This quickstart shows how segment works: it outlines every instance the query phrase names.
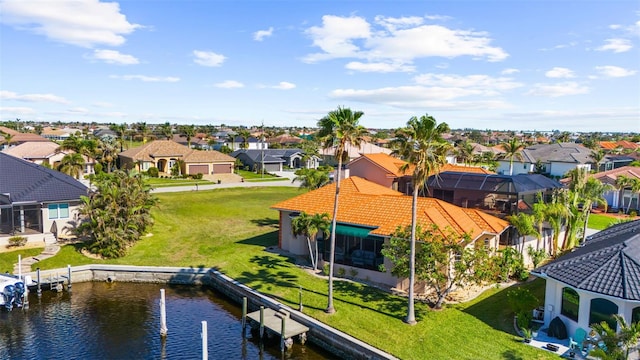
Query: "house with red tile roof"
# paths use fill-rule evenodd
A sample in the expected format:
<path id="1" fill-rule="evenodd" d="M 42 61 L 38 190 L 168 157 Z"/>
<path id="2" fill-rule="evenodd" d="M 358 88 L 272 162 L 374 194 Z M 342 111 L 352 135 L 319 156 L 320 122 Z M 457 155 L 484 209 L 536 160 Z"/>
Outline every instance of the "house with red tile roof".
<path id="1" fill-rule="evenodd" d="M 155 140 L 138 147 L 127 150 L 119 154 L 121 168 L 134 169 L 141 171 L 145 171 L 152 167 L 156 167 L 162 173 L 170 173 L 171 169 L 175 163 L 181 160 L 183 164 L 182 174 L 196 174 L 200 173 L 204 175 L 215 174 L 232 174 L 235 162 L 235 158 L 217 151 L 213 150 L 204 151 L 190 148 L 171 140 Z"/>
<path id="2" fill-rule="evenodd" d="M 388 270 L 392 268 L 390 261 L 381 255 L 382 245 L 387 242 L 398 227 L 404 227 L 411 224 L 412 197 L 356 176 L 351 176 L 341 182 L 336 231 L 336 244 L 335 257 L 336 269 L 343 268 L 349 273 L 351 269 L 357 270 L 358 277 L 406 291 L 408 281 L 394 277 Z M 420 197 L 418 201 L 418 220 L 424 227 L 435 223 L 441 229 L 451 229 L 462 237 L 467 233 L 471 239 L 470 246 L 481 244 L 494 249 L 498 248 L 501 236 L 507 236 L 508 222 L 475 209 L 465 209 L 437 199 Z M 332 214 L 335 194 L 335 183 L 320 188 L 272 205 L 271 208 L 279 211 L 279 247 L 293 255 L 308 256 L 308 246 L 302 236 L 294 236 L 291 229 L 291 222 L 299 213 L 304 212 L 311 215 L 324 213 Z M 321 235 L 317 240 L 323 259 L 328 259 L 329 245 Z"/>
<path id="3" fill-rule="evenodd" d="M 616 186 L 616 182 L 619 177 L 623 176 L 640 181 L 640 167 L 625 166 L 623 167 L 590 175 L 592 177 L 597 179 L 603 183 L 616 187 L 615 191 L 611 191 L 604 194 L 609 209 L 613 211 L 621 210 L 626 211 L 627 209 L 640 211 L 640 192 L 634 192 L 632 188 L 628 186 L 623 189 L 618 189 Z"/>
<path id="4" fill-rule="evenodd" d="M 606 151 L 612 151 L 617 149 L 633 151 L 640 149 L 640 145 L 629 141 L 622 140 L 620 141 L 604 141 L 598 142 L 601 148 Z"/>
<path id="5" fill-rule="evenodd" d="M 373 154 L 364 154 L 348 163 L 349 176 L 357 176 L 397 191 L 407 194 L 411 194 L 411 177 L 414 170 L 414 165 L 407 165 L 407 162 L 385 153 L 375 153 Z M 493 172 L 481 167 L 469 166 L 465 166 L 447 163 L 441 167 L 440 172 L 457 172 L 487 174 L 493 174 Z"/>

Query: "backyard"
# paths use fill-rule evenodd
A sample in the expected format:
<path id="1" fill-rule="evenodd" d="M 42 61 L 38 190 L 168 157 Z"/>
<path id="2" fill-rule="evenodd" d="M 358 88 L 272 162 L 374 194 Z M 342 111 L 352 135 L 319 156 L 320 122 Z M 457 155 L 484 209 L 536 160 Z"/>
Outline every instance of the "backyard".
<path id="1" fill-rule="evenodd" d="M 260 187 L 256 188 L 232 188 L 207 191 L 157 194 L 159 205 L 153 212 L 155 223 L 151 234 L 134 245 L 126 257 L 108 261 L 91 259 L 78 252 L 79 245 L 65 245 L 56 256 L 36 264 L 43 269 L 58 268 L 93 263 L 214 268 L 257 290 L 292 306 L 297 307 L 300 286 L 302 290 L 305 313 L 402 359 L 551 359 L 559 356 L 523 344 L 513 330 L 512 315 L 506 306 L 506 288 L 493 287 L 474 300 L 463 304 L 447 306 L 442 310 L 434 311 L 424 304 L 416 303 L 418 325 L 410 326 L 403 322 L 406 312 L 407 300 L 372 287 L 346 280 L 334 282 L 336 315 L 327 315 L 324 311 L 327 304 L 327 279 L 311 274 L 288 258 L 273 251 L 278 241 L 278 213 L 268 206 L 300 194 L 301 189 L 290 187 Z M 522 285 L 528 287 L 542 302 L 544 289 L 543 280 L 535 280 Z M 0 253 L 0 264 L 3 268 L 17 261 L 17 252 Z"/>

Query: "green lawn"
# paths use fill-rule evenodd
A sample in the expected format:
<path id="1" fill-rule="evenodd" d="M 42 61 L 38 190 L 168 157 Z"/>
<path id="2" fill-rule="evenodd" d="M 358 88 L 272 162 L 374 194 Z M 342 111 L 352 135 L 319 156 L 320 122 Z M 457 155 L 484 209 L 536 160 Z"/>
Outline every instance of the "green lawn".
<path id="1" fill-rule="evenodd" d="M 14 268 L 14 264 L 18 262 L 18 256 L 20 256 L 24 259 L 35 256 L 39 254 L 43 251 L 43 248 L 28 248 L 9 252 L 4 252 L 0 253 L 0 273 L 7 273 L 5 272 L 13 273 Z"/>
<path id="2" fill-rule="evenodd" d="M 618 223 L 620 221 L 631 221 L 637 218 L 632 218 L 626 217 L 616 218 L 609 216 L 597 214 L 591 214 L 589 217 L 588 228 L 599 230 L 603 230 L 610 226 L 610 225 Z"/>
<path id="3" fill-rule="evenodd" d="M 210 181 L 202 179 L 198 180 L 190 179 L 181 179 L 159 178 L 145 178 L 145 183 L 155 188 L 161 187 L 182 186 L 190 186 L 190 185 L 194 186 L 197 184 L 202 185 L 213 184 Z"/>
<path id="4" fill-rule="evenodd" d="M 506 307 L 506 290 L 493 288 L 474 301 L 436 311 L 421 303 L 416 304 L 418 324 L 411 327 L 402 321 L 406 314 L 406 298 L 396 297 L 372 287 L 346 281 L 335 281 L 334 288 L 336 315 L 324 314 L 327 303 L 327 280 L 312 276 L 297 266 L 288 258 L 265 250 L 277 246 L 278 213 L 268 207 L 277 202 L 300 194 L 300 189 L 288 187 L 257 187 L 220 189 L 207 191 L 157 194 L 160 202 L 153 214 L 156 222 L 151 235 L 144 238 L 131 248 L 128 255 L 116 260 L 98 261 L 82 256 L 73 245 L 64 246 L 57 256 L 37 263 L 42 269 L 63 268 L 68 264 L 75 265 L 94 263 L 215 268 L 253 288 L 297 308 L 300 285 L 303 290 L 304 312 L 324 322 L 403 359 L 551 359 L 559 356 L 522 344 L 514 333 L 512 326 L 512 316 Z M 543 280 L 525 284 L 539 295 L 544 291 Z M 18 256 L 12 252 L 7 259 Z"/>
<path id="5" fill-rule="evenodd" d="M 265 174 L 249 171 L 237 169 L 236 171 L 238 175 L 242 176 L 245 180 L 249 182 L 264 181 L 287 181 L 290 179 L 286 178 L 280 177 L 266 173 Z"/>

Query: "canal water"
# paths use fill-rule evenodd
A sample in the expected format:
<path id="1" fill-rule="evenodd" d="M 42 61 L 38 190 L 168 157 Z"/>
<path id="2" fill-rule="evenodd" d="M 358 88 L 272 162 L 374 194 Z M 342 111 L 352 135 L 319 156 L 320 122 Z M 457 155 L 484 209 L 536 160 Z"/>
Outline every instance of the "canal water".
<path id="1" fill-rule="evenodd" d="M 161 284 L 149 284 L 87 282 L 73 284 L 72 291 L 59 293 L 44 289 L 40 298 L 33 291 L 29 295 L 29 309 L 0 310 L 0 359 L 18 360 L 23 359 L 121 359 L 125 360 L 146 359 L 202 359 L 201 321 L 207 321 L 209 359 L 279 359 L 306 360 L 335 359 L 336 357 L 309 343 L 302 345 L 296 339 L 292 349 L 281 353 L 278 340 L 267 341 L 262 343 L 247 329 L 245 339 L 242 335 L 241 309 L 222 295 L 207 287 Z M 168 334 L 164 342 L 160 336 L 160 291 L 165 289 Z"/>

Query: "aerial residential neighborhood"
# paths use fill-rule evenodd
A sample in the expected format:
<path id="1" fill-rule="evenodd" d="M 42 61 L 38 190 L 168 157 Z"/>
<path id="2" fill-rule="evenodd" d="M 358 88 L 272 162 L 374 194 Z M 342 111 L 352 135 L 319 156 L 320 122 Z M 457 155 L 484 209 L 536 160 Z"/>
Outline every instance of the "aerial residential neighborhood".
<path id="1" fill-rule="evenodd" d="M 455 360 L 640 359 L 640 60 L 640 6 L 631 0 L 554 1 L 238 1 L 0 0 L 0 355 L 0 359 L 66 359 Z"/>

